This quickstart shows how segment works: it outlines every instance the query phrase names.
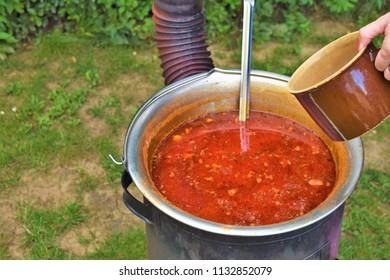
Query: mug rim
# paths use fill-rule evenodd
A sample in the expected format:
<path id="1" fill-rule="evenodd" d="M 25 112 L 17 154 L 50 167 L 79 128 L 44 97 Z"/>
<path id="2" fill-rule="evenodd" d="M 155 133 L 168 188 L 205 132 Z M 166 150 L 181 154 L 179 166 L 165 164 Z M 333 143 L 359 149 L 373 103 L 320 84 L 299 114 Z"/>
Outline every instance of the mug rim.
<path id="1" fill-rule="evenodd" d="M 307 92 L 317 88 L 327 83 L 332 80 L 339 75 L 354 63 L 363 53 L 366 49 L 368 45 L 367 45 L 360 49 L 356 55 L 351 59 L 342 67 L 324 79 L 314 84 L 304 88 L 300 89 L 291 89 L 291 83 L 302 70 L 307 68 L 307 66 L 313 64 L 312 61 L 316 59 L 318 55 L 322 53 L 334 45 L 339 43 L 340 41 L 344 40 L 349 37 L 358 36 L 359 31 L 355 31 L 342 36 L 337 39 L 326 45 L 320 49 L 312 55 L 299 66 L 295 71 L 288 82 L 287 87 L 288 92 L 294 94 L 298 94 Z"/>

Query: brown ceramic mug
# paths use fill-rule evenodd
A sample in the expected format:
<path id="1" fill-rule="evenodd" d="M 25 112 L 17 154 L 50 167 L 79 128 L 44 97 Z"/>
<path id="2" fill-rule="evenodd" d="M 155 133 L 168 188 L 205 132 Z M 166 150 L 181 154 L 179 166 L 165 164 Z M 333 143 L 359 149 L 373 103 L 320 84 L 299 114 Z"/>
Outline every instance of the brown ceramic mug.
<path id="1" fill-rule="evenodd" d="M 302 64 L 291 77 L 287 87 L 289 92 L 293 94 L 309 114 L 331 139 L 338 141 L 350 140 L 361 135 L 375 127 L 385 120 L 390 115 L 390 82 L 385 79 L 382 72 L 375 69 L 374 61 L 378 51 L 372 43 L 359 51 L 357 49 L 359 33 L 353 32 L 334 41 L 317 52 Z"/>

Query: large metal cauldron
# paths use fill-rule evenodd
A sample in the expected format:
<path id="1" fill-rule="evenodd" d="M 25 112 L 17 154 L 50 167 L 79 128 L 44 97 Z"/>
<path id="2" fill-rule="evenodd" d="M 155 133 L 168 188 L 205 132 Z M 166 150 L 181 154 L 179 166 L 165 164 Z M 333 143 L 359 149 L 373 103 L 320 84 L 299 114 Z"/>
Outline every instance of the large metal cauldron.
<path id="1" fill-rule="evenodd" d="M 172 130 L 183 123 L 209 112 L 238 109 L 240 71 L 214 70 L 187 78 L 170 85 L 154 95 L 142 106 L 128 128 L 124 145 L 124 163 L 126 169 L 122 176 L 122 183 L 124 190 L 124 202 L 129 209 L 146 222 L 148 254 L 150 259 L 335 259 L 337 255 L 341 225 L 345 201 L 355 188 L 363 168 L 363 148 L 360 138 L 347 142 L 332 142 L 312 120 L 293 96 L 286 91 L 288 77 L 261 71 L 251 71 L 251 109 L 276 113 L 300 122 L 318 134 L 331 150 L 336 164 L 337 176 L 335 187 L 329 198 L 312 211 L 291 221 L 265 226 L 245 227 L 220 224 L 201 219 L 180 210 L 163 197 L 154 185 L 150 175 L 152 156 L 158 144 Z M 135 199 L 128 191 L 128 187 L 132 180 L 144 197 L 143 203 Z"/>

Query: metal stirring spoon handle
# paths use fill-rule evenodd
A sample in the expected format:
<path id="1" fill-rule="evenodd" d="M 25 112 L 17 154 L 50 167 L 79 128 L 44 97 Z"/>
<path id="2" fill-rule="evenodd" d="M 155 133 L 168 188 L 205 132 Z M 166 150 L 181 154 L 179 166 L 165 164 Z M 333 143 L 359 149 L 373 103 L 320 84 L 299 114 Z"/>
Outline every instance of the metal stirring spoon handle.
<path id="1" fill-rule="evenodd" d="M 243 5 L 243 24 L 242 47 L 241 70 L 240 96 L 239 121 L 245 121 L 249 116 L 250 90 L 250 71 L 251 63 L 252 41 L 253 18 L 254 10 L 255 0 L 244 0 Z"/>

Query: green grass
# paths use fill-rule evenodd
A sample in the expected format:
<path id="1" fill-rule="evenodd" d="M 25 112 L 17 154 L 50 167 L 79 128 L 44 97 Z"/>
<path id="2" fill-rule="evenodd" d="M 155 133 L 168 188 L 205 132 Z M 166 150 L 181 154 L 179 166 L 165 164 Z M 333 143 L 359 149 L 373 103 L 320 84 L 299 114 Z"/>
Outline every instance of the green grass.
<path id="1" fill-rule="evenodd" d="M 381 138 L 388 137 L 390 134 L 390 120 L 388 117 L 384 122 L 379 125 L 375 130 L 377 131 L 379 137 Z"/>
<path id="2" fill-rule="evenodd" d="M 79 173 L 81 177 L 78 181 L 76 187 L 78 195 L 79 195 L 81 199 L 83 195 L 86 192 L 90 192 L 95 190 L 99 187 L 100 183 L 100 179 L 95 176 L 91 175 L 87 173 L 82 169 L 81 170 L 80 168 Z"/>
<path id="3" fill-rule="evenodd" d="M 6 248 L 3 244 L 0 248 L 0 260 L 8 260 L 9 258 L 9 256 L 6 250 Z"/>
<path id="4" fill-rule="evenodd" d="M 57 244 L 54 239 L 87 219 L 86 215 L 82 212 L 82 206 L 77 203 L 68 203 L 63 207 L 57 210 L 37 209 L 31 205 L 26 203 L 20 203 L 19 208 L 18 215 L 22 226 L 26 232 L 24 241 L 26 247 L 29 251 L 29 258 L 34 259 L 70 259 L 71 255 L 60 248 L 58 244 Z"/>
<path id="5" fill-rule="evenodd" d="M 0 116 L 0 200 L 14 199 L 12 207 L 4 210 L 14 211 L 15 227 L 24 230 L 19 234 L 21 255 L 27 259 L 146 259 L 146 244 L 145 235 L 136 217 L 130 222 L 127 216 L 122 218 L 123 227 L 118 227 L 119 222 L 109 215 L 109 211 L 116 211 L 116 218 L 123 215 L 120 191 L 120 178 L 123 167 L 117 167 L 107 156 L 112 153 L 118 160 L 122 152 L 123 137 L 131 118 L 146 99 L 164 86 L 156 48 L 152 45 L 123 47 L 99 43 L 97 39 L 60 33 L 57 29 L 52 34 L 44 35 L 34 44 L 21 45 L 16 53 L 0 63 Z M 340 259 L 389 259 L 389 175 L 382 170 L 372 169 L 365 170 L 359 185 L 347 202 L 339 253 Z M 19 191 L 34 183 L 26 174 L 33 173 L 50 181 L 48 174 L 65 170 L 73 177 L 69 179 L 74 196 L 72 200 L 65 199 L 59 191 L 57 198 L 57 206 L 16 198 Z M 254 58 L 252 68 L 290 75 L 304 59 L 298 44 L 288 45 L 281 43 L 266 56 Z M 215 58 L 220 59 L 224 68 L 236 68 L 240 60 L 240 47 L 236 41 L 214 47 Z M 6 229 L 0 227 L 0 259 L 16 258 L 10 247 L 16 237 Z M 386 145 L 390 132 L 390 121 L 386 121 L 367 137 L 379 145 Z M 85 249 L 84 255 L 61 247 L 58 240 L 70 233 L 77 237 L 78 246 Z M 103 201 L 105 192 L 110 192 L 117 196 L 116 209 L 105 211 L 106 206 L 104 202 L 92 209 L 89 201 L 99 198 Z M 111 225 L 100 236 L 93 230 L 78 230 L 92 220 Z M 313 39 L 309 37 L 306 43 L 320 45 L 332 39 L 327 36 L 316 35 Z"/>
<path id="6" fill-rule="evenodd" d="M 390 258 L 390 246 L 388 239 L 390 232 L 389 224 L 390 224 L 389 206 L 390 198 L 390 175 L 377 170 L 369 169 L 364 172 L 357 188 L 347 201 L 347 210 L 343 221 L 342 230 L 343 235 L 341 241 L 339 259 L 381 259 L 385 260 Z"/>
<path id="7" fill-rule="evenodd" d="M 86 255 L 84 259 L 97 260 L 124 260 L 122 259 L 139 260 L 146 259 L 146 245 L 145 234 L 143 230 L 139 229 L 133 229 L 127 232 L 121 233 L 116 232 L 110 235 L 99 247 L 95 252 Z"/>
<path id="8" fill-rule="evenodd" d="M 281 46 L 277 47 L 271 54 L 266 56 L 260 61 L 255 59 L 252 63 L 252 69 L 261 69 L 266 71 L 273 72 L 289 76 L 293 74 L 294 70 L 298 68 L 300 64 L 304 63 L 304 58 L 300 54 L 300 48 L 298 45 L 294 47 L 289 45 L 285 45 L 281 44 Z"/>
<path id="9" fill-rule="evenodd" d="M 116 85 L 116 80 L 122 76 L 149 75 L 156 89 L 162 86 L 163 81 L 155 64 L 157 57 L 145 60 L 130 47 L 101 46 L 96 39 L 64 34 L 56 30 L 52 34 L 40 37 L 38 42 L 20 47 L 18 51 L 0 64 L 0 112 L 0 122 L 2 127 L 0 133 L 0 194 L 4 198 L 18 192 L 24 173 L 32 170 L 36 173 L 46 174 L 51 169 L 72 165 L 79 160 L 86 162 L 97 159 L 105 174 L 103 178 L 80 166 L 74 180 L 74 192 L 77 196 L 77 202 L 61 201 L 61 192 L 57 198 L 63 206 L 56 210 L 44 205 L 15 202 L 15 215 L 19 224 L 24 230 L 22 248 L 24 257 L 28 259 L 67 259 L 83 257 L 61 248 L 57 241 L 59 237 L 67 232 L 75 230 L 75 226 L 84 224 L 89 218 L 83 205 L 86 195 L 93 195 L 105 184 L 118 189 L 122 170 L 109 161 L 108 154 L 121 155 L 121 137 L 132 116 L 144 100 L 130 94 Z M 133 235 L 130 227 L 125 233 L 114 228 L 99 239 L 101 243 L 95 257 L 106 254 L 113 241 L 118 240 L 124 244 L 141 244 L 144 239 L 143 230 L 136 230 Z M 0 259 L 13 258 L 8 247 L 13 237 L 4 229 L 0 229 Z M 98 103 L 89 110 L 92 123 L 87 126 L 79 112 L 92 98 Z M 95 135 L 93 120 L 101 120 L 109 129 L 106 133 Z M 76 232 L 81 247 L 97 241 L 95 235 L 84 236 Z M 135 258 L 145 258 L 145 244 L 139 246 L 144 255 L 136 253 Z M 134 106 L 128 111 L 123 111 L 123 104 Z M 123 251 L 122 256 L 133 256 Z M 122 198 L 118 195 L 119 204 Z M 109 92 L 108 96 L 101 92 Z"/>
<path id="10" fill-rule="evenodd" d="M 34 46 L 25 59 L 22 51 L 3 62 L 0 66 L 5 73 L 4 80 L 6 86 L 0 91 L 0 95 L 2 99 L 1 110 L 6 113 L 0 118 L 5 127 L 0 131 L 0 148 L 4 151 L 0 155 L 0 164 L 7 167 L 0 170 L 0 187 L 9 186 L 17 182 L 17 169 L 36 168 L 48 168 L 47 162 L 52 162 L 55 158 L 68 161 L 71 155 L 78 156 L 88 151 L 74 145 L 86 146 L 96 144 L 83 130 L 82 122 L 78 115 L 78 110 L 86 101 L 90 95 L 96 96 L 103 86 L 112 86 L 111 81 L 119 76 L 136 70 L 142 73 L 149 72 L 151 67 L 156 68 L 153 62 L 144 62 L 133 55 L 133 50 L 122 47 L 109 47 L 105 49 L 100 49 L 96 41 L 90 38 L 81 38 L 55 31 L 51 35 L 42 37 L 39 43 Z M 128 125 L 129 115 L 121 110 L 117 96 L 110 96 L 101 101 L 100 107 L 91 108 L 93 115 L 104 119 L 111 131 L 116 135 Z M 107 153 L 121 153 L 112 145 L 106 145 L 110 140 L 97 141 L 104 144 L 99 146 Z M 48 88 L 48 84 L 56 84 L 52 90 Z M 115 107 L 114 112 L 105 109 L 109 107 Z M 10 111 L 14 107 L 18 108 L 16 112 Z M 72 57 L 76 57 L 76 62 L 72 62 Z"/>
<path id="11" fill-rule="evenodd" d="M 5 260 L 10 259 L 10 256 L 8 252 L 8 244 L 7 244 L 10 238 L 10 237 L 3 234 L 0 234 L 0 260 Z"/>
<path id="12" fill-rule="evenodd" d="M 80 204 L 71 202 L 57 210 L 37 209 L 28 203 L 20 203 L 18 214 L 22 226 L 26 232 L 24 240 L 24 245 L 28 253 L 28 259 L 78 259 L 79 257 L 71 254 L 65 250 L 61 249 L 56 239 L 58 237 L 87 220 L 88 218 L 84 213 Z M 82 258 L 87 259 L 146 259 L 146 248 L 145 235 L 143 229 L 136 229 L 130 228 L 124 232 L 119 232 L 115 231 L 107 236 L 105 240 L 101 242 L 97 248 L 93 253 L 87 254 Z M 81 245 L 88 245 L 95 237 L 92 231 L 89 236 L 78 235 L 78 240 Z M 0 251 L 0 258 L 7 258 L 6 252 Z"/>

